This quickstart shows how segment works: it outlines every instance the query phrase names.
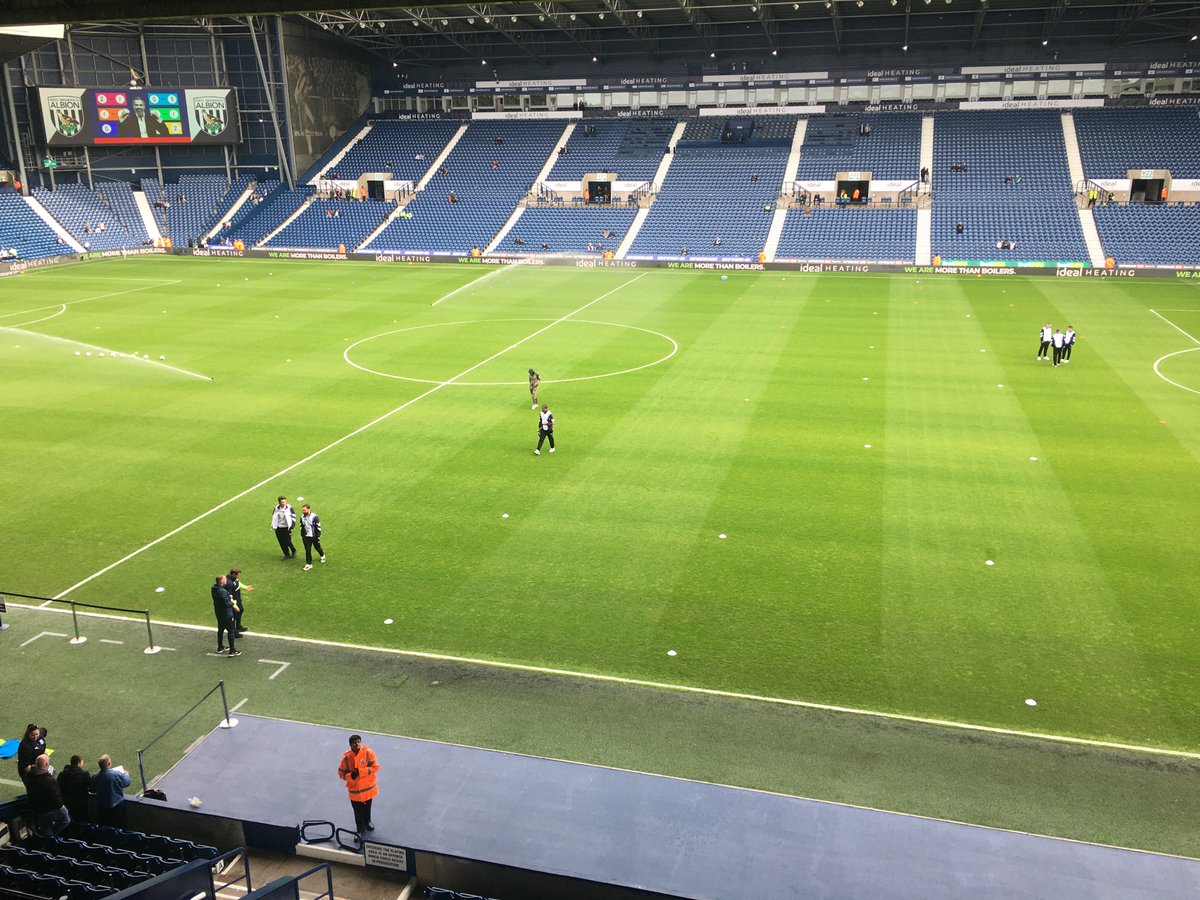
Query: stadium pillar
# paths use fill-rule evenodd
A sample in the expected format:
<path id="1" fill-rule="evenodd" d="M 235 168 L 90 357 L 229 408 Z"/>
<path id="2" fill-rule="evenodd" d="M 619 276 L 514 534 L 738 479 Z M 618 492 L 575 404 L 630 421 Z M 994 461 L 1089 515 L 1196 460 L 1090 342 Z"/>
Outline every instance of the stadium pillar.
<path id="1" fill-rule="evenodd" d="M 275 93 L 267 74 L 259 44 L 257 30 L 252 16 L 248 16 L 244 19 L 248 27 L 264 91 L 266 96 L 275 136 L 279 168 L 284 177 L 289 189 L 294 189 L 295 185 L 291 169 L 284 149 L 275 99 Z"/>
<path id="2" fill-rule="evenodd" d="M 7 108 L 9 112 L 9 120 L 14 155 L 20 175 L 20 181 L 27 186 L 30 180 L 26 171 L 24 157 L 19 136 L 20 132 L 16 118 L 15 105 L 11 78 L 7 61 L 0 63 L 3 75 L 4 94 Z M 25 187 L 21 193 L 27 193 L 29 188 Z"/>

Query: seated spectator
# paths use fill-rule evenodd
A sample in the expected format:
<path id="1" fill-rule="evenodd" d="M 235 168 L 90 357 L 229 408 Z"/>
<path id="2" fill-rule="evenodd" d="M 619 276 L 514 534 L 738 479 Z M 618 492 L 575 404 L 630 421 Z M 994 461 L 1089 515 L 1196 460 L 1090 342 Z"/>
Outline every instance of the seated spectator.
<path id="1" fill-rule="evenodd" d="M 964 223 L 962 220 L 956 221 L 955 230 L 956 235 L 962 235 L 964 232 Z"/>
<path id="2" fill-rule="evenodd" d="M 716 248 L 722 245 L 722 238 L 718 235 L 714 237 L 713 244 Z"/>
<path id="3" fill-rule="evenodd" d="M 491 169 L 494 170 L 498 170 L 499 168 L 499 164 L 497 160 L 493 160 L 491 163 Z"/>
<path id="4" fill-rule="evenodd" d="M 684 257 L 688 256 L 689 252 L 687 245 L 683 245 L 680 251 L 680 255 Z"/>
<path id="5" fill-rule="evenodd" d="M 514 236 L 514 244 L 517 246 L 525 246 L 525 241 L 519 236 Z"/>
<path id="6" fill-rule="evenodd" d="M 453 204 L 457 203 L 458 199 L 455 192 L 451 191 L 448 195 L 448 203 Z"/>
<path id="7" fill-rule="evenodd" d="M 540 249 L 543 251 L 547 251 L 549 250 L 549 246 L 547 242 L 543 242 Z"/>
<path id="8" fill-rule="evenodd" d="M 449 175 L 451 170 L 444 164 L 439 170 L 439 175 Z"/>

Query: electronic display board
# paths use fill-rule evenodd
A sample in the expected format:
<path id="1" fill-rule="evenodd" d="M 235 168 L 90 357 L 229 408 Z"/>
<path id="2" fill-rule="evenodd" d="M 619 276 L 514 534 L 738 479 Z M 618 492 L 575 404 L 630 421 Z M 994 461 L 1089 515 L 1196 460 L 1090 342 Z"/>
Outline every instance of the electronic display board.
<path id="1" fill-rule="evenodd" d="M 49 147 L 74 146 L 204 144 L 236 144 L 239 140 L 238 122 L 235 92 L 230 88 L 90 88 L 41 86 L 35 89 L 42 115 L 44 144 Z"/>

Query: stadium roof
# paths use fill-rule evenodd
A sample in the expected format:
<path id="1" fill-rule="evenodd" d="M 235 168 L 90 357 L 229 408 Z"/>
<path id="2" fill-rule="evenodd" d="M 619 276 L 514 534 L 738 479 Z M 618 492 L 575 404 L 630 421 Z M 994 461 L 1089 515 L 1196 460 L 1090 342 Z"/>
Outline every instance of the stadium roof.
<path id="1" fill-rule="evenodd" d="M 1074 54 L 1160 56 L 1165 53 L 1197 56 L 1200 4 L 1175 0 L 788 0 L 555 0 L 504 3 L 448 2 L 427 5 L 399 4 L 367 8 L 304 10 L 305 0 L 162 0 L 153 4 L 128 0 L 8 0 L 7 23 L 136 21 L 150 15 L 155 19 L 292 13 L 383 59 L 406 64 L 456 67 L 488 61 L 541 65 L 620 62 L 624 66 L 653 66 L 668 60 L 699 65 L 751 59 L 770 69 L 803 67 L 813 54 L 866 64 L 881 51 L 894 59 L 961 61 L 997 48 L 1050 55 L 1060 50 Z"/>

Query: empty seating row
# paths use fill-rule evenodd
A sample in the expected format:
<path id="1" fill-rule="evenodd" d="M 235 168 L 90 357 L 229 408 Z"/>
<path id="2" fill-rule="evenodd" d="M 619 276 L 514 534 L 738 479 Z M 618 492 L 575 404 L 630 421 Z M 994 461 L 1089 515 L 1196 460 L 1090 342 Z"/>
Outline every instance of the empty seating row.
<path id="1" fill-rule="evenodd" d="M 921 116 L 914 113 L 865 114 L 816 116 L 808 118 L 796 180 L 833 180 L 839 171 L 870 171 L 874 179 L 918 181 L 920 166 Z"/>
<path id="2" fill-rule="evenodd" d="M 1196 108 L 1118 107 L 1114 108 L 1076 110 L 1073 115 L 1085 175 L 1089 178 L 1126 178 L 1129 169 L 1168 169 L 1174 178 L 1200 178 L 1200 120 Z"/>
<path id="3" fill-rule="evenodd" d="M 1111 204 L 1095 208 L 1093 212 L 1105 254 L 1112 257 L 1120 264 L 1134 263 L 1166 265 L 1200 265 L 1200 241 L 1196 237 L 1200 232 L 1200 206 L 1120 206 Z"/>
<path id="4" fill-rule="evenodd" d="M 12 870 L 23 870 L 106 888 L 113 892 L 119 891 L 153 877 L 150 872 L 143 871 L 133 871 L 123 868 L 106 866 L 93 862 L 55 856 L 49 853 L 10 845 L 0 847 L 0 865 Z"/>
<path id="5" fill-rule="evenodd" d="M 775 260 L 794 259 L 844 259 L 911 262 L 915 259 L 917 215 L 914 209 L 842 208 L 805 210 L 793 208 L 788 211 L 775 256 Z"/>
<path id="6" fill-rule="evenodd" d="M 110 896 L 114 892 L 107 887 L 99 887 L 84 882 L 68 881 L 57 876 L 21 869 L 13 869 L 0 865 L 0 896 L 26 898 L 42 898 L 42 900 L 85 900 Z"/>
<path id="7" fill-rule="evenodd" d="M 525 209 L 498 249 L 505 253 L 602 253 L 606 250 L 616 251 L 631 225 L 636 214 L 634 209 L 593 205 L 576 208 L 558 208 L 532 207 Z"/>
<path id="8" fill-rule="evenodd" d="M 354 249 L 395 210 L 395 203 L 376 200 L 344 200 L 318 199 L 313 201 L 294 219 L 262 246 L 274 248 L 305 249 L 335 249 L 342 245 L 349 249 Z"/>
<path id="9" fill-rule="evenodd" d="M 19 259 L 32 259 L 59 255 L 73 251 L 62 243 L 51 227 L 38 216 L 21 196 L 14 192 L 0 193 L 0 262 L 8 259 L 7 251 L 11 248 L 16 248 Z"/>
<path id="10" fill-rule="evenodd" d="M 441 166 L 426 187 L 404 207 L 407 216 L 395 219 L 368 246 L 371 250 L 443 253 L 467 253 L 473 246 L 484 247 L 495 237 L 551 156 L 564 129 L 561 122 L 549 121 L 473 121 L 446 158 L 443 172 Z"/>

